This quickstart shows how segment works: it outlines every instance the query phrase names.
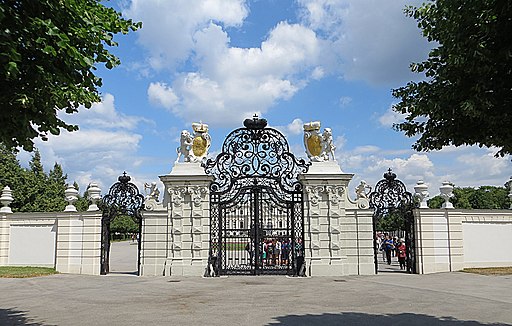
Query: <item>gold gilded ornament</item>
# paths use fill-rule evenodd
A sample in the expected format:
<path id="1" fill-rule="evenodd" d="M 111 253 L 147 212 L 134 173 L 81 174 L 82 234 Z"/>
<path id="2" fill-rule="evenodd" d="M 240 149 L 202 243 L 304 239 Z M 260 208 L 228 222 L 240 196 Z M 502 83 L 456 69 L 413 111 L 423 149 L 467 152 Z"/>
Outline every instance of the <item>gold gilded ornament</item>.
<path id="1" fill-rule="evenodd" d="M 207 148 L 207 142 L 204 138 L 199 135 L 193 139 L 192 149 L 193 153 L 196 157 L 201 157 L 206 154 Z"/>
<path id="2" fill-rule="evenodd" d="M 317 135 L 311 135 L 307 140 L 307 147 L 309 151 L 312 156 L 319 156 L 322 152 L 322 142 L 321 138 Z"/>

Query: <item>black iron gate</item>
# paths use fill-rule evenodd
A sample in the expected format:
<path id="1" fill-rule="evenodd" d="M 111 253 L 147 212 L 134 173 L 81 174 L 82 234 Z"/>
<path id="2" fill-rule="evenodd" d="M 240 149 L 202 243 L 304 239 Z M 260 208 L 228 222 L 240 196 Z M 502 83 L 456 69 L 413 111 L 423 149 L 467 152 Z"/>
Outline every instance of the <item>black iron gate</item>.
<path id="1" fill-rule="evenodd" d="M 102 210 L 102 227 L 101 250 L 101 265 L 100 274 L 105 275 L 109 273 L 110 269 L 109 263 L 110 259 L 111 223 L 120 216 L 125 215 L 129 216 L 137 225 L 138 229 L 136 235 L 138 249 L 137 270 L 137 275 L 140 275 L 140 255 L 142 239 L 141 228 L 142 230 L 142 220 L 141 211 L 143 207 L 144 197 L 140 194 L 138 189 L 134 184 L 130 182 L 131 178 L 125 172 L 118 178 L 118 182 L 114 183 L 111 187 L 108 194 L 102 198 L 100 205 Z"/>
<path id="2" fill-rule="evenodd" d="M 304 209 L 302 184 L 298 181 L 298 174 L 307 172 L 309 164 L 290 153 L 288 144 L 285 138 L 279 131 L 266 127 L 266 120 L 255 117 L 244 122 L 245 128 L 236 129 L 227 136 L 220 153 L 215 160 L 208 160 L 203 165 L 207 174 L 212 175 L 214 179 L 210 186 L 210 252 L 209 275 L 245 274 L 249 275 L 270 274 L 304 275 L 304 226 L 303 215 Z"/>
<path id="3" fill-rule="evenodd" d="M 404 184 L 400 180 L 396 179 L 396 174 L 389 169 L 387 173 L 383 174 L 384 178 L 377 183 L 375 189 L 369 194 L 370 208 L 374 208 L 373 220 L 374 242 L 374 253 L 375 271 L 378 272 L 378 256 L 377 231 L 384 231 L 382 230 L 377 230 L 377 222 L 386 218 L 394 220 L 400 226 L 393 230 L 400 234 L 404 234 L 406 249 L 406 271 L 409 273 L 416 273 L 416 267 L 414 218 L 413 211 L 415 205 L 412 194 L 408 192 Z"/>

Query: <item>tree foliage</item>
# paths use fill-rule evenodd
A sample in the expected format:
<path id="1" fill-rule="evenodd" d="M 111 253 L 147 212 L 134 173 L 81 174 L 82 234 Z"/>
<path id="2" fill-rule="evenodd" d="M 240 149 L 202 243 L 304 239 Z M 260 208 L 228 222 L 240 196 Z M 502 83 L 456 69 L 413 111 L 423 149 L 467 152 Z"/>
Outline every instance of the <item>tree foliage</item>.
<path id="1" fill-rule="evenodd" d="M 390 231 L 405 230 L 405 219 L 404 212 L 400 210 L 392 211 L 390 213 L 383 216 L 378 220 L 376 225 L 376 229 L 380 231 Z"/>
<path id="2" fill-rule="evenodd" d="M 119 64 L 119 59 L 108 51 L 108 47 L 116 46 L 114 35 L 120 33 L 126 34 L 141 27 L 141 23 L 136 23 L 122 18 L 120 13 L 102 4 L 100 0 L 0 0 L 0 105 L 1 109 L 0 120 L 0 140 L 9 148 L 23 147 L 25 150 L 32 151 L 34 138 L 39 137 L 46 141 L 49 134 L 59 135 L 61 128 L 71 131 L 78 130 L 77 126 L 68 124 L 59 118 L 57 112 L 62 111 L 69 114 L 76 112 L 80 105 L 90 108 L 92 103 L 100 101 L 98 89 L 102 84 L 102 80 L 94 74 L 97 64 L 104 64 L 106 68 L 110 69 Z"/>
<path id="3" fill-rule="evenodd" d="M 22 167 L 17 159 L 13 150 L 7 148 L 0 143 L 0 187 L 9 186 L 13 192 L 13 201 L 10 206 L 14 212 L 46 212 L 63 211 L 67 203 L 65 199 L 66 180 L 67 176 L 63 171 L 61 167 L 57 162 L 48 173 L 45 173 L 40 154 L 37 150 L 34 153 L 27 169 Z M 86 198 L 79 196 L 79 201 L 80 205 L 75 205 L 79 211 L 86 211 L 88 204 Z"/>
<path id="4" fill-rule="evenodd" d="M 137 233 L 138 231 L 138 226 L 134 219 L 131 217 L 127 215 L 121 215 L 117 216 L 112 220 L 110 224 L 110 228 L 111 232 L 117 232 L 123 234 Z"/>
<path id="5" fill-rule="evenodd" d="M 478 188 L 465 187 L 463 188 L 455 187 L 453 191 L 454 196 L 449 201 L 453 203 L 454 208 L 461 209 L 508 209 L 510 206 L 510 200 L 508 197 L 508 190 L 504 187 L 486 186 L 482 186 Z M 439 196 L 435 196 L 427 202 L 430 208 L 440 208 L 444 202 L 443 198 Z"/>
<path id="6" fill-rule="evenodd" d="M 499 149 L 498 155 L 502 156 L 512 153 L 512 134 L 509 129 L 512 123 L 512 2 L 505 0 L 469 0 L 465 1 L 431 0 L 419 7 L 409 7 L 405 10 L 407 15 L 416 19 L 424 37 L 437 46 L 430 51 L 427 61 L 410 65 L 412 71 L 425 74 L 426 80 L 418 82 L 410 82 L 405 86 L 393 90 L 393 95 L 401 100 L 394 107 L 395 111 L 406 115 L 405 121 L 395 125 L 395 129 L 403 132 L 408 136 L 421 135 L 412 148 L 420 151 L 441 149 L 445 145 L 476 145 L 489 147 L 494 146 Z"/>

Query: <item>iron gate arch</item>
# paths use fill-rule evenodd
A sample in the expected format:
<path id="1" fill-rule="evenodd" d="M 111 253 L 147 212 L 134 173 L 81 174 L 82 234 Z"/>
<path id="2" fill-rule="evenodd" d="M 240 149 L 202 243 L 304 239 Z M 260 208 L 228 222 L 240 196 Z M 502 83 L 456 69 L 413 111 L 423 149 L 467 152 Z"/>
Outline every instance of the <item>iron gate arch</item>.
<path id="1" fill-rule="evenodd" d="M 266 127 L 266 120 L 255 117 L 244 121 L 244 127 L 232 131 L 226 138 L 222 147 L 222 151 L 214 160 L 210 159 L 203 163 L 206 174 L 215 177 L 210 186 L 210 255 L 207 275 L 245 274 L 249 275 L 272 274 L 304 275 L 304 208 L 303 187 L 298 178 L 298 174 L 307 172 L 310 163 L 302 159 L 298 159 L 290 152 L 288 143 L 284 135 L 275 129 Z M 280 243 L 281 250 L 277 252 Z"/>
<path id="2" fill-rule="evenodd" d="M 415 206 L 412 193 L 408 192 L 403 182 L 397 179 L 395 174 L 390 168 L 383 176 L 384 178 L 377 183 L 374 190 L 369 196 L 370 208 L 374 208 L 373 221 L 374 253 L 375 272 L 378 273 L 378 252 L 376 236 L 376 227 L 378 220 L 393 213 L 401 215 L 404 219 L 405 236 L 406 252 L 406 269 L 408 273 L 416 273 L 416 266 L 414 220 L 413 210 Z"/>
<path id="3" fill-rule="evenodd" d="M 118 181 L 111 186 L 108 194 L 103 197 L 100 203 L 102 214 L 101 252 L 100 268 L 100 274 L 105 275 L 109 273 L 110 269 L 109 263 L 110 253 L 110 238 L 111 234 L 110 227 L 111 222 L 117 217 L 121 215 L 129 215 L 137 224 L 138 229 L 137 234 L 137 249 L 138 254 L 137 263 L 137 275 L 140 275 L 140 257 L 142 238 L 142 217 L 141 212 L 144 202 L 144 196 L 140 194 L 138 189 L 134 184 L 130 182 L 131 178 L 125 173 L 118 177 Z"/>

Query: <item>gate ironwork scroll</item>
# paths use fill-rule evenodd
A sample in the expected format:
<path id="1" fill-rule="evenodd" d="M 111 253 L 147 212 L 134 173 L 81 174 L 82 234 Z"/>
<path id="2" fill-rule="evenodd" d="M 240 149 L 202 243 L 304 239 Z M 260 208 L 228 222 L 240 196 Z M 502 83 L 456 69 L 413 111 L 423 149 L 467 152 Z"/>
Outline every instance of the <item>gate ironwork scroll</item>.
<path id="1" fill-rule="evenodd" d="M 298 174 L 307 172 L 310 163 L 306 163 L 303 159 L 297 159 L 290 151 L 285 136 L 275 129 L 266 127 L 266 120 L 255 117 L 244 121 L 245 128 L 236 129 L 227 136 L 222 147 L 222 151 L 214 160 L 210 159 L 203 163 L 206 173 L 215 177 L 210 186 L 210 253 L 207 275 L 245 274 L 250 275 L 269 274 L 305 275 L 304 258 L 304 214 L 303 187 L 298 178 Z"/>
<path id="2" fill-rule="evenodd" d="M 405 233 L 406 255 L 406 269 L 408 273 L 416 273 L 416 269 L 414 219 L 413 213 L 414 203 L 412 194 L 408 192 L 402 181 L 396 179 L 396 175 L 390 168 L 383 176 L 384 178 L 377 183 L 374 191 L 370 193 L 369 197 L 370 207 L 374 209 L 373 220 L 374 242 L 374 253 L 375 271 L 378 272 L 378 252 L 376 236 L 376 232 L 381 230 L 376 230 L 378 221 L 383 218 L 394 216 L 403 220 L 402 229 L 396 231 Z"/>
<path id="3" fill-rule="evenodd" d="M 101 267 L 100 274 L 105 275 L 109 273 L 110 269 L 109 263 L 110 259 L 110 249 L 111 233 L 110 224 L 118 217 L 122 215 L 127 215 L 138 225 L 137 238 L 138 253 L 137 266 L 137 275 L 140 275 L 140 255 L 142 239 L 141 233 L 142 225 L 142 218 L 141 211 L 143 208 L 144 196 L 140 194 L 138 189 L 134 184 L 130 182 L 131 178 L 124 171 L 123 175 L 119 176 L 118 181 L 112 185 L 107 195 L 103 197 L 100 204 L 102 211 L 102 228 L 101 251 Z"/>

